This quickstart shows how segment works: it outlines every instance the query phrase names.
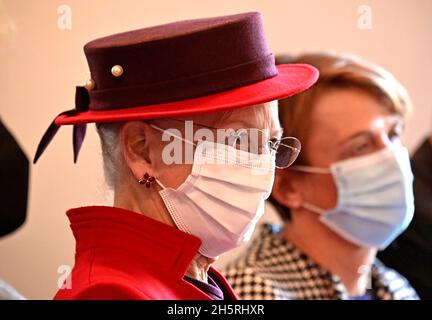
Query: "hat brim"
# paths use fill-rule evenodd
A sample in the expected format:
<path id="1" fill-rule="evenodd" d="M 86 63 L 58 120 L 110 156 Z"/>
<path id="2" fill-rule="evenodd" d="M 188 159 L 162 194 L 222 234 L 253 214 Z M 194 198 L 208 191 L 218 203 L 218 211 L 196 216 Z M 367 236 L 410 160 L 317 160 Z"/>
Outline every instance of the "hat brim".
<path id="1" fill-rule="evenodd" d="M 303 91 L 307 89 L 317 81 L 319 73 L 315 67 L 305 64 L 289 64 L 285 65 L 278 65 L 278 75 L 272 78 L 268 79 L 249 85 L 218 93 L 197 98 L 158 104 L 119 109 L 103 110 L 88 110 L 72 115 L 60 115 L 55 120 L 55 125 L 65 125 L 89 123 L 113 122 L 176 117 L 215 112 L 251 106 L 257 104 L 285 98 Z"/>

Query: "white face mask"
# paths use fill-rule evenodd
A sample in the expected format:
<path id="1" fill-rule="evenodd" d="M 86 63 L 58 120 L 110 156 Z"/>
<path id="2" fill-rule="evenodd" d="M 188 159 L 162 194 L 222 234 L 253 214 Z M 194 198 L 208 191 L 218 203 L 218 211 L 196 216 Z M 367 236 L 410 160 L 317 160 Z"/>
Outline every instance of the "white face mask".
<path id="1" fill-rule="evenodd" d="M 274 182 L 275 158 L 274 153 L 258 155 L 239 150 L 234 147 L 207 141 L 203 141 L 196 146 L 192 171 L 184 183 L 176 189 L 166 188 L 157 180 L 162 189 L 159 193 L 177 227 L 181 230 L 200 238 L 202 242 L 199 252 L 206 257 L 215 258 L 221 254 L 234 248 L 249 240 L 258 221 L 264 213 L 264 203 L 269 196 Z"/>
<path id="2" fill-rule="evenodd" d="M 304 203 L 303 208 L 323 215 L 320 218 L 321 222 L 346 239 L 363 247 L 372 247 L 383 249 L 389 244 L 401 233 L 406 229 L 412 219 L 414 211 L 413 178 L 408 151 L 403 146 L 396 144 L 390 149 L 386 149 L 367 155 L 338 162 L 331 165 L 330 169 L 304 166 L 294 166 L 290 169 L 311 173 L 331 173 L 336 183 L 338 194 L 338 202 L 335 208 L 329 210 L 325 210 L 310 203 Z"/>

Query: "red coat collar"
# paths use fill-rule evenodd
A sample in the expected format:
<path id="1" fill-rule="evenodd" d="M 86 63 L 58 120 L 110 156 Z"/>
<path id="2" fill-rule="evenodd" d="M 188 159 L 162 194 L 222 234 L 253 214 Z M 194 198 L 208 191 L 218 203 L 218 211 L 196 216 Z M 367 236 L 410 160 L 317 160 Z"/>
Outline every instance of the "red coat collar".
<path id="1" fill-rule="evenodd" d="M 67 213 L 76 242 L 76 252 L 78 253 L 90 247 L 109 247 L 126 248 L 152 263 L 158 268 L 163 268 L 179 278 L 183 277 L 192 260 L 201 244 L 200 239 L 168 225 L 132 211 L 115 207 L 99 206 L 90 206 L 70 209 Z"/>
<path id="2" fill-rule="evenodd" d="M 192 260 L 196 254 L 201 244 L 200 239 L 168 225 L 132 211 L 115 207 L 101 206 L 90 206 L 70 209 L 67 213 L 76 242 L 76 255 L 93 248 L 110 248 L 130 251 L 135 258 L 142 259 L 152 265 L 155 269 L 167 272 L 175 278 L 182 280 Z M 224 277 L 214 268 L 210 268 L 209 273 L 222 289 L 227 299 L 237 299 L 236 295 Z"/>

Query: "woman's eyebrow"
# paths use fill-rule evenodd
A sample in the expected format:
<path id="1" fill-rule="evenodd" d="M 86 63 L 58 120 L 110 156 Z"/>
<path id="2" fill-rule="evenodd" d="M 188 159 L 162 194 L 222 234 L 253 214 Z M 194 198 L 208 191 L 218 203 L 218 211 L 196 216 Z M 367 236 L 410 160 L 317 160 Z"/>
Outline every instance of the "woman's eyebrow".
<path id="1" fill-rule="evenodd" d="M 353 139 L 363 136 L 370 138 L 371 138 L 373 137 L 373 133 L 369 131 L 362 131 L 355 133 L 344 139 L 337 144 L 342 145 Z"/>
<path id="2" fill-rule="evenodd" d="M 248 128 L 261 130 L 266 131 L 268 132 L 270 137 L 272 138 L 276 138 L 280 139 L 282 137 L 283 133 L 283 129 L 281 128 L 274 128 L 276 127 L 271 128 L 267 128 L 263 129 L 259 128 L 256 128 L 252 126 L 245 121 L 241 120 L 234 122 L 236 123 L 240 123 L 245 126 L 241 128 Z"/>

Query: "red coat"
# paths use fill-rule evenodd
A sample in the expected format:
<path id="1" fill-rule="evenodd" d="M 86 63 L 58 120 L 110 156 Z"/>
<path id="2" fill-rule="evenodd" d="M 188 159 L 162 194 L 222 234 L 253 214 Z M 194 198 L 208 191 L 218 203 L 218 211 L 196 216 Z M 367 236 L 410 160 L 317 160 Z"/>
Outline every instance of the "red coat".
<path id="1" fill-rule="evenodd" d="M 193 285 L 183 279 L 186 271 L 196 253 L 201 243 L 199 239 L 170 226 L 134 212 L 118 208 L 98 206 L 71 209 L 67 212 L 76 241 L 75 265 L 72 270 L 69 281 L 70 286 L 58 291 L 53 299 L 154 299 L 158 300 L 179 299 L 187 300 L 194 299 L 211 299 L 206 294 Z M 210 268 L 209 274 L 223 291 L 225 299 L 237 299 L 236 295 L 224 277 L 214 268 Z"/>

